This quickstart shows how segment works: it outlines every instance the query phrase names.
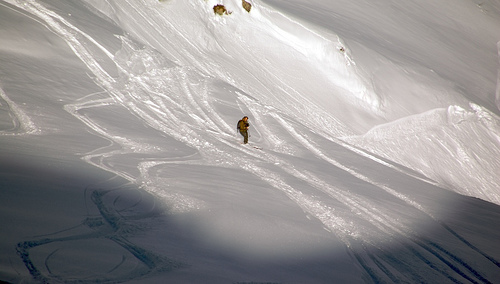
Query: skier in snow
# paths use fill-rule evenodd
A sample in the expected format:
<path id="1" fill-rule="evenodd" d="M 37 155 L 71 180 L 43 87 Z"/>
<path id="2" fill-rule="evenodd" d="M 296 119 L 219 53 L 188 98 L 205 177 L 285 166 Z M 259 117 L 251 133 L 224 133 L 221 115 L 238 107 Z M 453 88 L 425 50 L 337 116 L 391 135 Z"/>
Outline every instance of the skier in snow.
<path id="1" fill-rule="evenodd" d="M 238 122 L 238 129 L 240 133 L 244 138 L 244 142 L 242 143 L 247 144 L 248 142 L 248 131 L 249 127 L 248 118 L 249 117 L 245 116 Z"/>

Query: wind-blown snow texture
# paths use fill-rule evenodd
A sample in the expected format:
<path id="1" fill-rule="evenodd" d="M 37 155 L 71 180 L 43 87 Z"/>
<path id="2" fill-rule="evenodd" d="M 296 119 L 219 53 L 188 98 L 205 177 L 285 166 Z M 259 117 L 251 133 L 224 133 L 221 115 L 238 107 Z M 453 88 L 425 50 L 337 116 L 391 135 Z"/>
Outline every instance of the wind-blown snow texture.
<path id="1" fill-rule="evenodd" d="M 500 283 L 500 102 L 499 44 L 500 8 L 499 1 L 395 1 L 255 0 L 249 13 L 238 0 L 155 1 L 151 0 L 20 1 L 0 0 L 0 105 L 2 241 L 0 245 L 0 280 L 11 282 L 279 283 Z M 234 125 L 244 115 L 250 116 L 250 146 L 242 145 Z M 212 9 L 217 4 L 224 4 L 229 13 L 217 16 Z"/>

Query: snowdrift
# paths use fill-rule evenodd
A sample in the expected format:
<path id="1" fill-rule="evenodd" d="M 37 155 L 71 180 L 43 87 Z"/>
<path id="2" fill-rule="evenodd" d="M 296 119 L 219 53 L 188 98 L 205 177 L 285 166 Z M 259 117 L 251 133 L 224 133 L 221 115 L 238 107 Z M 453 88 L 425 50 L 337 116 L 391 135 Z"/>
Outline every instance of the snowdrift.
<path id="1" fill-rule="evenodd" d="M 500 122 L 496 116 L 487 110 L 477 105 L 471 104 L 469 111 L 457 106 L 451 106 L 446 109 L 435 109 L 422 114 L 404 118 L 391 123 L 376 127 L 361 137 L 348 139 L 356 145 L 379 155 L 416 170 L 437 182 L 441 186 L 460 193 L 500 204 L 499 180 L 494 174 L 500 172 L 500 164 L 497 158 L 500 154 L 499 149 L 500 138 L 498 134 L 500 130 Z"/>

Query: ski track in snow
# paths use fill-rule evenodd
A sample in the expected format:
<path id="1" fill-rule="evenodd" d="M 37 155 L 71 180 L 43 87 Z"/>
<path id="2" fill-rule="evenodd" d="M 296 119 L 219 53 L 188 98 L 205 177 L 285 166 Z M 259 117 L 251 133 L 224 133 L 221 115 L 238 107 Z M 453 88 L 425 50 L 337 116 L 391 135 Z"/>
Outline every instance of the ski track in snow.
<path id="1" fill-rule="evenodd" d="M 0 87 L 0 106 L 5 105 L 8 111 L 9 118 L 11 119 L 11 123 L 12 127 L 5 129 L 0 129 L 0 136 L 5 135 L 36 135 L 41 133 L 41 131 L 31 119 L 29 115 L 20 107 L 9 98 Z M 4 104 L 2 104 L 3 100 Z"/>
<path id="2" fill-rule="evenodd" d="M 203 202 L 186 196 L 172 195 L 162 189 L 161 177 L 155 176 L 154 169 L 166 164 L 194 163 L 209 166 L 240 168 L 258 177 L 296 203 L 306 214 L 318 219 L 326 229 L 342 240 L 373 282 L 422 282 L 426 276 L 421 269 L 453 282 L 493 283 L 493 279 L 488 279 L 481 274 L 480 264 L 467 262 L 467 254 L 481 254 L 485 261 L 500 268 L 499 262 L 475 246 L 440 220 L 436 218 L 423 206 L 409 196 L 364 174 L 362 169 L 355 169 L 343 164 L 314 145 L 314 138 L 301 133 L 301 123 L 283 116 L 279 111 L 252 98 L 242 92 L 235 91 L 234 104 L 249 113 L 259 127 L 253 135 L 265 149 L 259 150 L 243 146 L 235 141 L 233 125 L 229 125 L 214 107 L 214 101 L 208 94 L 209 86 L 215 78 L 198 73 L 196 69 L 184 66 L 154 66 L 154 72 L 136 74 L 125 65 L 133 58 L 119 59 L 96 41 L 60 16 L 34 1 L 12 1 L 8 2 L 44 21 L 47 27 L 63 39 L 94 75 L 96 81 L 110 97 L 99 94 L 90 95 L 77 102 L 65 106 L 66 111 L 78 118 L 97 134 L 109 141 L 109 145 L 86 154 L 82 157 L 87 162 L 142 186 L 157 196 L 169 200 L 178 211 L 193 210 L 203 207 Z M 101 213 L 100 218 L 86 220 L 86 226 L 97 228 L 92 234 L 66 237 L 50 237 L 18 243 L 18 252 L 32 275 L 39 280 L 51 282 L 51 258 L 60 252 L 56 249 L 45 258 L 45 265 L 49 275 L 45 275 L 33 262 L 30 250 L 37 246 L 103 237 L 129 252 L 109 273 L 118 281 L 136 278 L 161 268 L 175 269 L 179 265 L 172 261 L 159 257 L 132 244 L 120 232 L 126 229 L 124 217 L 115 214 L 103 200 L 109 192 L 94 191 L 90 197 Z M 461 242 L 464 252 L 453 252 L 445 245 L 421 235 L 403 220 L 396 219 L 384 208 L 309 171 L 307 167 L 286 158 L 300 152 L 307 152 L 309 156 L 319 159 L 384 192 L 412 208 L 414 213 L 437 223 L 443 232 L 456 242 Z M 118 129 L 109 129 L 93 116 L 93 112 L 109 107 L 124 108 L 150 128 L 163 135 L 174 139 L 194 149 L 196 153 L 181 157 L 162 156 L 163 146 L 145 144 L 120 134 Z M 14 127 L 7 132 L 32 134 L 40 132 L 27 115 L 0 90 L 0 97 L 10 106 Z M 108 74 L 93 52 L 85 46 L 94 45 L 113 62 L 127 80 L 119 81 Z M 130 154 L 142 154 L 154 157 L 138 160 L 136 172 L 113 163 L 114 158 Z M 130 40 L 123 36 L 124 55 L 137 55 L 141 58 L 160 56 L 137 46 Z M 331 137 L 321 137 L 343 147 L 343 155 L 362 155 L 378 164 L 383 161 Z M 396 259 L 384 252 L 383 242 L 397 242 L 404 252 L 401 259 Z M 401 167 L 384 162 L 384 165 L 412 179 L 418 179 L 429 184 L 433 182 L 412 174 Z M 291 178 L 300 179 L 311 187 L 308 191 L 295 188 L 286 181 Z M 418 258 L 424 265 L 415 268 L 405 263 L 404 257 Z M 286 141 L 273 133 L 281 133 L 283 128 L 295 141 Z M 123 271 L 131 262 L 140 263 L 139 267 L 127 274 Z M 326 194 L 330 199 L 318 198 L 315 192 Z M 235 155 L 245 157 L 244 162 L 234 159 Z M 99 280 L 98 276 L 92 279 L 81 279 L 82 282 Z M 109 226 L 102 225 L 104 220 Z"/>

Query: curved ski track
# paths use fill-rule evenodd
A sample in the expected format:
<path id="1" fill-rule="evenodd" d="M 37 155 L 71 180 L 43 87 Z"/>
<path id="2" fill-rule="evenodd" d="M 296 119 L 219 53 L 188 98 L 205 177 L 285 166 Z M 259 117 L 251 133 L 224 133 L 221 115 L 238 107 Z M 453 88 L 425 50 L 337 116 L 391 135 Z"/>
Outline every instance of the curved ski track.
<path id="1" fill-rule="evenodd" d="M 209 85 L 217 82 L 214 78 L 200 73 L 195 68 L 180 66 L 156 66 L 155 74 L 135 74 L 102 45 L 57 14 L 34 1 L 10 1 L 9 2 L 44 22 L 47 27 L 67 42 L 76 55 L 86 64 L 97 82 L 111 98 L 96 93 L 66 106 L 66 110 L 78 118 L 96 133 L 109 141 L 110 145 L 87 154 L 83 157 L 87 162 L 137 183 L 143 183 L 147 189 L 155 188 L 154 179 L 149 174 L 152 168 L 165 163 L 186 163 L 187 157 L 162 157 L 160 148 L 143 144 L 123 135 L 109 132 L 103 124 L 86 114 L 85 110 L 111 106 L 124 107 L 149 127 L 196 150 L 198 159 L 190 162 L 223 167 L 239 167 L 267 182 L 272 187 L 282 192 L 307 214 L 321 221 L 325 228 L 344 242 L 353 257 L 363 268 L 368 282 L 425 282 L 427 277 L 458 283 L 493 283 L 494 279 L 488 279 L 482 266 L 500 268 L 499 262 L 438 219 L 414 197 L 405 194 L 371 174 L 369 169 L 360 169 L 338 160 L 315 143 L 328 141 L 337 154 L 355 159 L 365 159 L 369 167 L 376 165 L 414 182 L 416 175 L 396 165 L 380 165 L 380 161 L 368 153 L 357 151 L 337 139 L 318 134 L 322 130 L 308 131 L 303 124 L 271 107 L 264 105 L 239 91 L 234 92 L 234 104 L 252 117 L 253 124 L 259 126 L 251 139 L 263 146 L 264 150 L 245 147 L 235 141 L 233 125 L 228 124 L 213 105 L 218 101 L 208 96 Z M 130 252 L 145 267 L 127 277 L 140 277 L 165 261 L 131 244 L 120 232 L 123 218 L 101 201 L 106 193 L 95 191 L 91 198 L 101 212 L 101 218 L 86 221 L 95 224 L 104 221 L 111 226 L 112 234 L 99 230 L 78 239 L 88 239 L 103 236 Z M 448 243 L 422 235 L 413 225 L 411 218 L 396 218 L 393 210 L 382 203 L 363 198 L 363 194 L 350 189 L 348 183 L 334 177 L 352 176 L 351 181 L 361 183 L 387 198 L 392 198 L 397 207 L 410 211 L 409 215 L 415 215 L 438 226 L 439 233 L 447 235 Z M 70 241 L 76 237 L 47 238 L 19 243 L 18 252 L 34 277 L 49 282 L 51 257 L 60 252 L 56 249 L 45 260 L 49 275 L 40 275 L 40 269 L 36 267 L 29 253 L 32 247 L 63 241 Z M 134 153 L 148 154 L 150 158 L 137 161 L 137 174 L 110 163 L 110 158 Z M 104 55 L 110 58 L 129 81 L 120 82 L 108 74 L 97 58 Z M 318 160 L 331 169 L 331 176 L 318 174 L 308 168 L 308 159 Z M 136 54 L 151 52 L 135 47 L 129 39 L 123 38 L 123 44 Z M 18 117 L 18 121 L 26 121 L 27 125 L 14 129 L 33 133 L 34 126 L 25 117 Z M 296 189 L 288 182 L 296 178 L 307 184 L 307 188 Z M 481 255 L 481 263 L 468 262 L 469 255 Z M 460 243 L 461 251 L 453 251 L 448 242 Z M 131 256 L 126 256 L 110 271 L 116 271 Z M 4 93 L 0 92 L 1 98 L 13 107 Z M 421 184 L 430 187 L 435 186 L 422 179 Z M 393 247 L 400 249 L 397 255 L 391 253 Z M 235 156 L 245 157 L 235 161 Z M 91 282 L 96 279 L 80 279 Z M 302 159 L 304 163 L 293 162 Z M 294 138 L 285 140 L 284 136 Z"/>

